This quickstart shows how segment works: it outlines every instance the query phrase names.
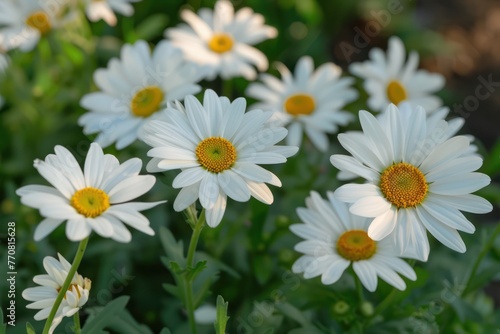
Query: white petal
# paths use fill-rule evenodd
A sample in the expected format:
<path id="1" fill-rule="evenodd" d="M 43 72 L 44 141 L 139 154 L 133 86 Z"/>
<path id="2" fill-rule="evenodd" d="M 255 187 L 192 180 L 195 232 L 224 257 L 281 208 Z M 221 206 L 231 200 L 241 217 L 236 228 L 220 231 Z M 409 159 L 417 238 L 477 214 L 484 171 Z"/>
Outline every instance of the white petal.
<path id="1" fill-rule="evenodd" d="M 350 264 L 350 262 L 345 259 L 344 259 L 340 257 L 336 258 L 324 272 L 321 277 L 321 282 L 324 284 L 332 284 L 336 282 L 347 268 Z"/>
<path id="2" fill-rule="evenodd" d="M 84 239 L 89 236 L 92 231 L 91 227 L 87 224 L 84 218 L 79 218 L 81 219 L 69 219 L 66 225 L 66 235 L 70 241 L 80 241 Z"/>
<path id="3" fill-rule="evenodd" d="M 200 202 L 204 208 L 208 210 L 213 208 L 219 196 L 219 186 L 217 180 L 217 176 L 211 173 L 207 173 L 200 183 L 200 187 L 199 196 Z"/>
<path id="4" fill-rule="evenodd" d="M 391 204 L 381 196 L 368 196 L 359 200 L 352 205 L 349 210 L 352 213 L 364 217 L 376 217 L 381 215 L 385 213 L 391 209 Z"/>
<path id="5" fill-rule="evenodd" d="M 34 238 L 35 241 L 39 241 L 44 238 L 58 227 L 64 220 L 62 219 L 58 219 L 46 218 L 39 223 L 35 229 Z"/>
<path id="6" fill-rule="evenodd" d="M 461 174 L 444 177 L 438 180 L 430 185 L 429 190 L 432 193 L 443 195 L 463 195 L 471 193 L 476 191 L 490 184 L 491 179 L 487 175 L 480 173 L 473 173 Z"/>
<path id="7" fill-rule="evenodd" d="M 108 194 L 110 198 L 110 203 L 114 204 L 128 201 L 138 197 L 144 194 L 152 188 L 156 180 L 154 176 L 150 175 L 137 175 L 124 180 L 115 186 Z"/>
<path id="8" fill-rule="evenodd" d="M 92 143 L 87 155 L 85 162 L 84 169 L 85 181 L 87 186 L 90 187 L 100 188 L 103 177 L 104 172 L 103 163 L 103 159 L 104 155 L 101 147 L 96 143 Z"/>
<path id="9" fill-rule="evenodd" d="M 199 189 L 199 184 L 196 184 L 191 186 L 183 188 L 181 190 L 177 196 L 174 202 L 173 206 L 175 211 L 179 212 L 184 210 L 198 199 Z"/>
<path id="10" fill-rule="evenodd" d="M 221 221 L 223 217 L 226 207 L 227 202 L 227 198 L 225 194 L 219 194 L 215 203 L 212 209 L 206 210 L 206 217 L 207 225 L 213 228 L 217 226 Z"/>
<path id="11" fill-rule="evenodd" d="M 371 292 L 375 292 L 377 285 L 377 273 L 369 261 L 365 260 L 363 261 L 357 261 L 353 262 L 353 267 L 354 271 L 359 278 L 361 282 L 366 289 Z"/>
<path id="12" fill-rule="evenodd" d="M 394 229 L 396 225 L 398 216 L 398 211 L 394 208 L 392 208 L 383 214 L 376 217 L 371 223 L 368 229 L 368 233 L 369 237 L 376 241 L 382 240 L 390 234 Z"/>
<path id="13" fill-rule="evenodd" d="M 381 196 L 380 190 L 375 184 L 346 184 L 338 188 L 334 193 L 334 197 L 339 200 L 345 202 L 349 203 L 353 203 L 365 197 L 370 197 Z"/>
<path id="14" fill-rule="evenodd" d="M 357 160 L 352 157 L 343 155 L 336 154 L 330 157 L 330 161 L 332 165 L 340 170 L 344 171 L 348 171 L 355 174 L 360 176 L 370 181 L 379 180 L 379 174 L 372 169 L 362 164 Z"/>

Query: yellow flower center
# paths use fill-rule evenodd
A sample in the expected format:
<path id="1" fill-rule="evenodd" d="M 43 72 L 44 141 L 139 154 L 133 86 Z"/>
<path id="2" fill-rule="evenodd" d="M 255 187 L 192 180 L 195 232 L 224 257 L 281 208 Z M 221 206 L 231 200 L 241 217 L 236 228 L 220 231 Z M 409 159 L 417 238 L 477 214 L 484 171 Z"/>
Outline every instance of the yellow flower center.
<path id="1" fill-rule="evenodd" d="M 208 45 L 210 49 L 214 52 L 219 53 L 223 53 L 227 52 L 231 50 L 234 44 L 233 39 L 229 34 L 223 33 L 217 33 L 219 34 L 214 34 L 212 38 L 209 40 Z"/>
<path id="2" fill-rule="evenodd" d="M 428 191 L 428 187 L 424 174 L 417 168 L 410 164 L 401 162 L 393 165 L 383 171 L 380 178 L 380 188 L 386 199 L 399 208 L 413 207 L 423 202 Z"/>
<path id="3" fill-rule="evenodd" d="M 26 19 L 26 24 L 31 27 L 39 31 L 41 35 L 45 35 L 46 34 L 50 31 L 51 27 L 50 21 L 48 15 L 43 11 L 37 11 L 33 13 Z"/>
<path id="4" fill-rule="evenodd" d="M 137 92 L 133 98 L 131 104 L 131 109 L 133 114 L 138 117 L 147 117 L 159 110 L 164 97 L 163 91 L 157 86 L 150 86 L 142 89 Z"/>
<path id="5" fill-rule="evenodd" d="M 407 99 L 407 93 L 405 87 L 398 81 L 394 80 L 390 82 L 389 83 L 387 87 L 387 96 L 390 102 L 396 105 L 397 105 L 401 102 Z"/>
<path id="6" fill-rule="evenodd" d="M 337 242 L 337 250 L 339 254 L 346 259 L 352 261 L 356 261 L 365 260 L 371 258 L 375 254 L 377 247 L 376 242 L 369 237 L 366 231 L 362 230 L 351 230 L 342 234 L 339 238 Z"/>
<path id="7" fill-rule="evenodd" d="M 199 143 L 196 149 L 196 154 L 198 161 L 204 168 L 213 173 L 219 173 L 230 168 L 236 160 L 236 150 L 232 143 L 225 138 L 217 137 L 209 137 Z"/>
<path id="8" fill-rule="evenodd" d="M 108 195 L 102 190 L 91 187 L 87 187 L 79 190 L 75 192 L 70 201 L 71 205 L 75 208 L 77 212 L 87 217 L 95 218 L 100 215 L 108 209 L 110 205 Z"/>
<path id="9" fill-rule="evenodd" d="M 306 94 L 302 94 L 294 94 L 287 98 L 284 104 L 285 111 L 290 114 L 294 116 L 303 115 L 308 115 L 312 113 L 315 109 L 315 102 L 312 96 Z"/>

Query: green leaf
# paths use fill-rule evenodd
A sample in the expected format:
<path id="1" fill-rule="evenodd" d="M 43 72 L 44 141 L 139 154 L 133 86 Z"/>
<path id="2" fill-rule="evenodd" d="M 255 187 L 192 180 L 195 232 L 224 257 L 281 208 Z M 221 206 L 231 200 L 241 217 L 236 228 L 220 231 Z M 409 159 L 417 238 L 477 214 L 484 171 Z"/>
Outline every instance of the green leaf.
<path id="1" fill-rule="evenodd" d="M 263 285 L 270 279 L 273 273 L 274 265 L 273 261 L 267 253 L 263 255 L 255 255 L 252 265 L 253 265 L 253 270 L 258 282 Z"/>
<path id="2" fill-rule="evenodd" d="M 81 334 L 94 334 L 101 331 L 112 322 L 114 317 L 124 310 L 130 298 L 129 296 L 122 296 L 112 301 L 95 314 L 91 315 L 87 321 L 82 329 Z"/>
<path id="3" fill-rule="evenodd" d="M 27 321 L 26 326 L 26 333 L 29 334 L 36 334 L 36 332 L 34 328 L 29 321 L 28 323 Z"/>
<path id="4" fill-rule="evenodd" d="M 167 328 L 163 328 L 160 333 L 161 334 L 171 334 L 170 330 Z"/>
<path id="5" fill-rule="evenodd" d="M 166 254 L 169 259 L 178 263 L 180 267 L 184 267 L 186 263 L 186 259 L 184 255 L 184 249 L 182 241 L 177 241 L 171 232 L 165 227 L 161 227 L 159 235 L 160 235 L 160 240 Z"/>
<path id="6" fill-rule="evenodd" d="M 197 262 L 194 268 L 188 268 L 186 275 L 187 280 L 194 280 L 207 266 L 207 261 L 200 261 L 198 262 Z"/>
<path id="7" fill-rule="evenodd" d="M 304 316 L 303 312 L 298 309 L 294 306 L 288 303 L 277 303 L 276 307 L 281 313 L 285 315 L 289 318 L 298 322 L 301 326 L 306 327 L 310 327 L 312 326 L 308 319 Z"/>
<path id="8" fill-rule="evenodd" d="M 150 40 L 162 34 L 163 30 L 167 27 L 169 20 L 168 16 L 162 13 L 152 14 L 154 15 L 149 16 L 147 20 L 145 20 L 138 25 L 135 30 L 137 38 L 145 40 Z"/>
<path id="9" fill-rule="evenodd" d="M 226 325 L 229 318 L 227 315 L 228 306 L 228 302 L 225 302 L 222 296 L 220 294 L 217 298 L 216 307 L 216 319 L 214 325 L 216 333 L 217 334 L 225 334 Z"/>

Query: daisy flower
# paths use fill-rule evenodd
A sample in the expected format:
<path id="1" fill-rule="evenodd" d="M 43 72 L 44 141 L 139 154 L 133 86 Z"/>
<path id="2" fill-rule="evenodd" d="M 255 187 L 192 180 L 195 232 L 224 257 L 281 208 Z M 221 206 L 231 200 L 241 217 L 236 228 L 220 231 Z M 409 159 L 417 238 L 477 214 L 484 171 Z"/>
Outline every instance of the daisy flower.
<path id="1" fill-rule="evenodd" d="M 294 77 L 282 63 L 277 65 L 282 77 L 281 81 L 268 74 L 261 74 L 260 78 L 263 83 L 251 83 L 245 94 L 260 101 L 254 106 L 259 109 L 275 111 L 274 119 L 283 125 L 287 125 L 290 133 L 287 137 L 287 144 L 296 146 L 300 146 L 304 131 L 319 150 L 326 151 L 329 143 L 326 133 L 334 133 L 338 131 L 338 126 L 347 124 L 354 119 L 352 114 L 341 110 L 345 104 L 354 100 L 357 96 L 357 92 L 349 86 L 353 83 L 353 78 L 340 78 L 341 69 L 333 63 L 325 63 L 315 71 L 312 57 L 305 56 L 300 58 L 295 68 Z"/>
<path id="2" fill-rule="evenodd" d="M 369 219 L 353 215 L 349 212 L 348 206 L 334 198 L 331 192 L 327 192 L 328 200 L 323 199 L 319 194 L 313 191 L 306 201 L 307 208 L 298 208 L 297 213 L 303 224 L 290 225 L 290 230 L 298 236 L 305 239 L 295 246 L 295 250 L 304 254 L 293 265 L 291 270 L 295 273 L 303 273 L 305 279 L 321 276 L 321 282 L 326 285 L 337 282 L 346 269 L 351 265 L 354 271 L 366 289 L 372 292 L 376 290 L 378 277 L 400 290 L 405 290 L 406 284 L 398 274 L 402 275 L 411 280 L 416 280 L 416 275 L 412 267 L 398 256 L 392 239 L 387 238 L 377 242 L 368 236 L 367 229 L 370 224 Z"/>
<path id="3" fill-rule="evenodd" d="M 99 133 L 95 141 L 105 148 L 116 141 L 116 149 L 122 149 L 136 140 L 142 126 L 147 120 L 159 117 L 158 111 L 166 106 L 166 101 L 181 100 L 188 94 L 196 94 L 202 89 L 196 84 L 204 73 L 198 66 L 186 62 L 181 50 L 172 46 L 170 42 L 164 41 L 160 42 L 152 53 L 146 41 L 139 41 L 132 45 L 126 44 L 121 51 L 121 59 L 112 59 L 106 69 L 98 69 L 94 74 L 94 81 L 101 91 L 88 94 L 83 97 L 80 102 L 82 107 L 91 110 L 78 119 L 79 125 L 83 126 L 85 134 Z"/>
<path id="4" fill-rule="evenodd" d="M 373 219 L 367 232 L 371 239 L 379 241 L 391 234 L 402 253 L 407 251 L 415 254 L 418 259 L 426 262 L 429 252 L 429 245 L 426 233 L 426 229 L 437 239 L 446 246 L 458 252 L 465 252 L 466 247 L 457 230 L 472 234 L 476 227 L 460 212 L 486 213 L 492 210 L 491 204 L 483 198 L 470 194 L 490 184 L 490 178 L 484 174 L 475 172 L 482 164 L 482 160 L 479 156 L 469 154 L 470 140 L 467 136 L 456 136 L 446 139 L 446 131 L 434 131 L 428 134 L 425 109 L 419 108 L 405 116 L 396 106 L 390 105 L 387 111 L 387 122 L 382 122 L 366 111 L 360 111 L 359 115 L 363 133 L 345 133 L 338 136 L 339 142 L 352 156 L 332 155 L 330 161 L 339 170 L 348 171 L 367 180 L 365 184 L 346 184 L 335 190 L 335 196 L 340 200 L 351 204 L 350 213 Z M 441 119 L 443 126 L 448 123 Z"/>
<path id="5" fill-rule="evenodd" d="M 230 1 L 220 0 L 216 2 L 214 10 L 203 8 L 199 10 L 198 15 L 189 10 L 183 10 L 180 17 L 188 23 L 174 28 L 170 28 L 165 31 L 165 36 L 171 40 L 177 46 L 181 47 L 189 60 L 202 65 L 207 65 L 211 71 L 207 74 L 207 79 L 212 80 L 218 75 L 225 79 L 242 76 L 249 80 L 255 80 L 256 72 L 252 66 L 256 66 L 259 71 L 265 71 L 268 67 L 268 60 L 263 53 L 251 46 L 267 39 L 277 37 L 277 29 L 263 24 L 264 20 L 263 15 L 255 14 L 251 8 L 246 7 L 239 10 L 235 13 L 233 6 Z"/>
<path id="6" fill-rule="evenodd" d="M 121 165 L 113 155 L 105 154 L 97 143 L 92 143 L 86 158 L 83 172 L 72 154 L 65 148 L 61 146 L 55 146 L 55 155 L 51 154 L 46 157 L 45 161 L 35 160 L 34 166 L 38 171 L 53 187 L 41 185 L 30 185 L 20 188 L 16 192 L 20 197 L 23 204 L 39 209 L 41 214 L 45 218 L 36 228 L 34 238 L 37 242 L 49 234 L 62 223 L 67 221 L 66 234 L 70 241 L 79 241 L 89 236 L 92 231 L 102 236 L 121 242 L 130 242 L 131 234 L 123 223 L 149 235 L 154 235 L 154 231 L 150 228 L 148 219 L 139 212 L 153 207 L 164 202 L 145 203 L 141 202 L 133 202 L 125 203 L 144 194 L 152 188 L 155 182 L 154 176 L 148 175 L 139 175 L 143 162 L 137 158 L 129 159 Z"/>
<path id="7" fill-rule="evenodd" d="M 426 137 L 432 137 L 435 145 L 441 143 L 457 134 L 458 132 L 463 126 L 465 122 L 463 118 L 457 117 L 446 122 L 446 118 L 449 113 L 449 107 L 443 107 L 426 116 Z M 407 102 L 402 102 L 398 107 L 402 117 L 409 118 L 416 109 Z M 338 171 L 337 178 L 340 180 L 350 180 L 358 177 L 358 175 L 349 171 Z M 383 124 L 383 127 L 386 128 L 390 127 L 388 112 L 382 112 L 375 117 Z M 466 153 L 480 157 L 476 152 L 477 150 L 477 146 L 471 144 L 468 148 Z M 362 131 L 352 131 L 351 135 L 357 132 L 360 137 L 364 137 Z M 474 141 L 474 137 L 469 135 L 470 141 Z"/>
<path id="8" fill-rule="evenodd" d="M 63 256 L 58 253 L 59 260 L 49 256 L 45 257 L 43 261 L 43 265 L 47 274 L 34 276 L 33 281 L 40 286 L 25 289 L 22 293 L 24 299 L 33 303 L 28 304 L 27 308 L 40 310 L 35 314 L 34 319 L 39 320 L 47 319 L 53 306 L 59 292 L 70 270 L 71 265 Z M 63 317 L 70 317 L 80 310 L 80 309 L 88 300 L 91 287 L 91 282 L 88 278 L 84 278 L 76 272 L 70 285 L 58 309 L 50 328 L 51 334 L 57 326 L 62 320 Z"/>
<path id="9" fill-rule="evenodd" d="M 24 52 L 30 51 L 35 47 L 42 36 L 46 35 L 54 28 L 60 25 L 62 10 L 64 9 L 65 1 L 60 2 L 56 2 L 48 0 L 19 0 L 15 1 L 5 0 L 0 2 L 0 33 L 0 45 L 7 50 L 18 48 Z"/>
<path id="10" fill-rule="evenodd" d="M 274 145 L 287 136 L 287 129 L 280 127 L 273 127 L 268 121 L 273 113 L 254 110 L 245 113 L 246 103 L 245 98 L 238 98 L 231 103 L 226 97 L 218 97 L 213 90 L 207 90 L 204 95 L 203 106 L 194 96 L 188 95 L 185 100 L 185 107 L 179 102 L 169 105 L 166 111 L 164 120 L 154 120 L 147 123 L 145 127 L 144 141 L 153 148 L 147 154 L 153 158 L 147 166 L 149 173 L 175 169 L 182 169 L 173 182 L 173 188 L 182 188 L 174 203 L 174 209 L 180 212 L 199 199 L 206 212 L 207 225 L 214 227 L 220 223 L 226 208 L 227 196 L 239 202 L 249 201 L 251 195 L 263 203 L 269 204 L 273 203 L 273 196 L 266 183 L 281 187 L 281 181 L 272 173 L 257 165 L 284 163 L 288 157 L 298 152 L 296 147 Z"/>
<path id="11" fill-rule="evenodd" d="M 87 16 L 90 21 L 95 22 L 101 19 L 105 21 L 108 25 L 112 26 L 116 26 L 117 20 L 114 11 L 123 15 L 128 16 L 132 16 L 134 12 L 134 7 L 129 3 L 139 2 L 142 0 L 86 0 L 86 4 L 85 11 Z"/>
<path id="12" fill-rule="evenodd" d="M 349 67 L 349 71 L 356 76 L 361 77 L 364 81 L 363 85 L 369 96 L 367 103 L 369 108 L 375 111 L 384 111 L 390 103 L 397 105 L 401 102 L 407 101 L 413 106 L 421 105 L 427 112 L 432 112 L 441 106 L 442 102 L 440 98 L 431 94 L 443 88 L 445 81 L 442 75 L 435 73 L 430 73 L 424 70 L 417 70 L 419 59 L 419 55 L 414 51 L 410 52 L 407 63 L 405 65 L 405 49 L 402 41 L 398 37 L 394 36 L 389 39 L 388 46 L 387 57 L 380 48 L 375 48 L 370 51 L 370 60 L 360 63 L 354 63 Z"/>

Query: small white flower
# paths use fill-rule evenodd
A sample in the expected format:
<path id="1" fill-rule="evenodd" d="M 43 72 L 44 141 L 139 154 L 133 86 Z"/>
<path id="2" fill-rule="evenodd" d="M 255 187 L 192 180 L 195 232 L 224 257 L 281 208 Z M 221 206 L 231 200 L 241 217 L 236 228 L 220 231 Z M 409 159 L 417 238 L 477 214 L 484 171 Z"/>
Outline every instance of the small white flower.
<path id="1" fill-rule="evenodd" d="M 47 319 L 53 306 L 59 292 L 64 283 L 70 269 L 71 265 L 63 256 L 58 253 L 59 261 L 51 256 L 44 257 L 43 264 L 47 274 L 34 276 L 33 281 L 41 286 L 25 289 L 22 293 L 23 298 L 34 303 L 26 305 L 30 309 L 41 309 L 34 316 L 34 320 L 40 320 Z M 51 334 L 61 321 L 63 317 L 70 317 L 79 311 L 80 309 L 88 300 L 91 287 L 91 281 L 83 277 L 76 272 L 70 285 L 58 309 L 49 331 Z"/>
<path id="2" fill-rule="evenodd" d="M 85 10 L 86 14 L 90 21 L 96 22 L 101 19 L 105 21 L 109 26 L 115 26 L 117 22 L 116 16 L 114 12 L 116 12 L 126 16 L 132 16 L 134 12 L 134 7 L 129 3 L 139 2 L 142 0 L 86 0 L 86 6 Z"/>
<path id="3" fill-rule="evenodd" d="M 407 101 L 414 107 L 421 105 L 428 113 L 432 112 L 441 106 L 442 102 L 440 98 L 431 94 L 443 88 L 445 81 L 442 75 L 435 73 L 430 73 L 424 70 L 417 70 L 419 59 L 419 55 L 414 51 L 410 52 L 408 61 L 405 65 L 405 49 L 402 41 L 398 37 L 394 36 L 389 39 L 387 57 L 380 48 L 375 48 L 370 51 L 370 59 L 362 63 L 354 63 L 349 67 L 349 71 L 355 75 L 364 79 L 363 85 L 369 96 L 367 103 L 369 108 L 375 111 L 384 111 L 390 103 L 397 105 L 401 102 Z"/>
<path id="4" fill-rule="evenodd" d="M 276 112 L 272 117 L 282 125 L 287 125 L 290 133 L 287 137 L 287 145 L 300 146 L 304 131 L 316 147 L 322 151 L 326 151 L 330 142 L 325 133 L 337 133 L 339 125 L 346 125 L 354 119 L 353 115 L 341 110 L 346 104 L 354 100 L 358 95 L 356 91 L 349 86 L 355 81 L 351 78 L 340 78 L 341 69 L 333 63 L 325 63 L 315 71 L 312 59 L 307 56 L 300 58 L 295 68 L 294 77 L 282 63 L 277 65 L 282 77 L 281 81 L 268 74 L 261 74 L 260 78 L 263 83 L 251 83 L 246 92 L 247 96 L 261 100 L 253 107 Z"/>
<path id="5" fill-rule="evenodd" d="M 104 155 L 102 149 L 97 143 L 92 143 L 86 158 L 83 172 L 72 154 L 65 148 L 61 146 L 55 146 L 55 155 L 51 154 L 46 157 L 45 161 L 35 160 L 35 167 L 44 178 L 51 183 L 53 187 L 38 185 L 31 185 L 20 188 L 15 192 L 20 196 L 23 204 L 39 209 L 41 215 L 46 218 L 36 227 L 34 239 L 38 241 L 48 235 L 63 222 L 67 220 L 66 233 L 69 240 L 78 241 L 88 237 L 93 230 L 101 236 L 121 242 L 130 242 L 131 234 L 123 223 L 149 235 L 154 235 L 154 231 L 150 228 L 148 219 L 139 212 L 153 207 L 164 202 L 145 203 L 141 202 L 127 202 L 144 194 L 152 188 L 155 182 L 155 177 L 150 175 L 139 175 L 143 162 L 137 158 L 129 159 L 121 165 L 113 155 L 108 154 Z"/>
<path id="6" fill-rule="evenodd" d="M 292 271 L 296 273 L 303 273 L 305 279 L 321 276 L 321 282 L 326 285 L 337 282 L 346 269 L 352 264 L 352 268 L 366 289 L 372 292 L 376 290 L 378 277 L 400 290 L 404 290 L 407 286 L 399 274 L 411 280 L 416 280 L 416 274 L 410 265 L 400 258 L 391 239 L 376 241 L 370 238 L 366 232 L 370 223 L 369 219 L 353 215 L 349 211 L 347 205 L 335 199 L 332 192 L 327 193 L 328 200 L 324 200 L 319 194 L 313 191 L 306 201 L 307 208 L 298 208 L 297 213 L 304 224 L 290 225 L 290 230 L 300 237 L 306 239 L 295 246 L 295 250 L 304 254 L 292 265 Z"/>
<path id="7" fill-rule="evenodd" d="M 413 254 L 422 261 L 426 261 L 430 250 L 426 230 L 447 247 L 459 252 L 465 252 L 466 247 L 457 230 L 472 234 L 476 228 L 460 211 L 475 213 L 486 213 L 492 210 L 491 204 L 483 198 L 470 194 L 490 184 L 490 178 L 484 174 L 475 172 L 482 164 L 482 159 L 470 151 L 470 139 L 465 136 L 450 137 L 446 127 L 450 125 L 444 120 L 439 121 L 442 127 L 439 131 L 428 131 L 425 110 L 420 108 L 408 113 L 403 113 L 392 104 L 388 108 L 386 121 L 380 121 L 366 111 L 360 111 L 359 115 L 363 133 L 355 132 L 338 135 L 339 143 L 353 156 L 337 155 L 331 156 L 330 162 L 340 170 L 352 173 L 367 180 L 366 184 L 346 184 L 335 190 L 335 196 L 340 200 L 351 204 L 350 213 L 373 219 L 368 230 L 370 238 L 379 241 L 391 234 L 402 253 Z"/>
<path id="8" fill-rule="evenodd" d="M 214 10 L 203 8 L 199 10 L 198 15 L 189 10 L 182 10 L 181 18 L 189 24 L 166 29 L 165 36 L 171 39 L 173 43 L 183 49 L 188 59 L 196 63 L 208 66 L 211 72 L 207 74 L 207 79 L 212 80 L 218 75 L 225 79 L 242 76 L 249 80 L 254 80 L 257 74 L 251 65 L 255 65 L 259 71 L 265 71 L 268 67 L 268 60 L 262 52 L 251 46 L 267 39 L 277 37 L 277 29 L 263 24 L 264 20 L 263 15 L 255 14 L 251 8 L 245 7 L 235 13 L 232 3 L 226 0 L 220 0 L 216 2 Z"/>
<path id="9" fill-rule="evenodd" d="M 286 137 L 287 129 L 280 127 L 274 127 L 267 123 L 273 113 L 254 110 L 245 113 L 246 103 L 245 98 L 238 98 L 231 103 L 226 97 L 218 97 L 213 90 L 207 90 L 204 95 L 203 106 L 194 96 L 188 95 L 185 100 L 185 108 L 178 102 L 169 106 L 166 111 L 164 120 L 154 120 L 147 123 L 145 127 L 144 141 L 153 148 L 147 154 L 153 158 L 147 166 L 149 173 L 175 169 L 182 169 L 173 182 L 173 188 L 182 188 L 174 203 L 174 209 L 179 212 L 185 209 L 199 198 L 202 206 L 206 209 L 207 224 L 213 228 L 220 223 L 226 208 L 227 196 L 239 202 L 246 202 L 252 196 L 264 203 L 269 204 L 273 203 L 273 196 L 266 183 L 281 187 L 281 181 L 272 173 L 257 165 L 284 163 L 288 157 L 298 152 L 296 147 L 274 145 Z"/>
<path id="10" fill-rule="evenodd" d="M 67 4 L 65 0 L 57 2 L 49 0 L 18 0 L 14 1 L 4 0 L 0 2 L 0 34 L 0 46 L 7 50 L 19 48 L 23 52 L 31 51 L 37 44 L 41 37 L 47 34 L 53 29 L 60 25 L 62 11 Z"/>
<path id="11" fill-rule="evenodd" d="M 216 321 L 217 315 L 217 311 L 216 307 L 210 304 L 206 304 L 197 308 L 194 312 L 194 317 L 197 324 L 205 325 L 212 324 Z"/>
<path id="12" fill-rule="evenodd" d="M 116 149 L 122 149 L 129 145 L 137 139 L 142 126 L 147 120 L 159 117 L 158 111 L 165 107 L 167 101 L 181 100 L 188 94 L 196 94 L 202 89 L 197 83 L 204 72 L 198 66 L 186 62 L 181 50 L 172 46 L 169 42 L 163 41 L 158 44 L 152 54 L 146 41 L 139 41 L 132 45 L 124 45 L 121 51 L 121 59 L 111 59 L 107 69 L 98 69 L 94 74 L 94 81 L 101 91 L 88 94 L 83 97 L 80 102 L 81 106 L 91 111 L 79 117 L 79 124 L 84 127 L 84 134 L 100 133 L 95 140 L 103 147 L 107 147 L 116 141 Z"/>

